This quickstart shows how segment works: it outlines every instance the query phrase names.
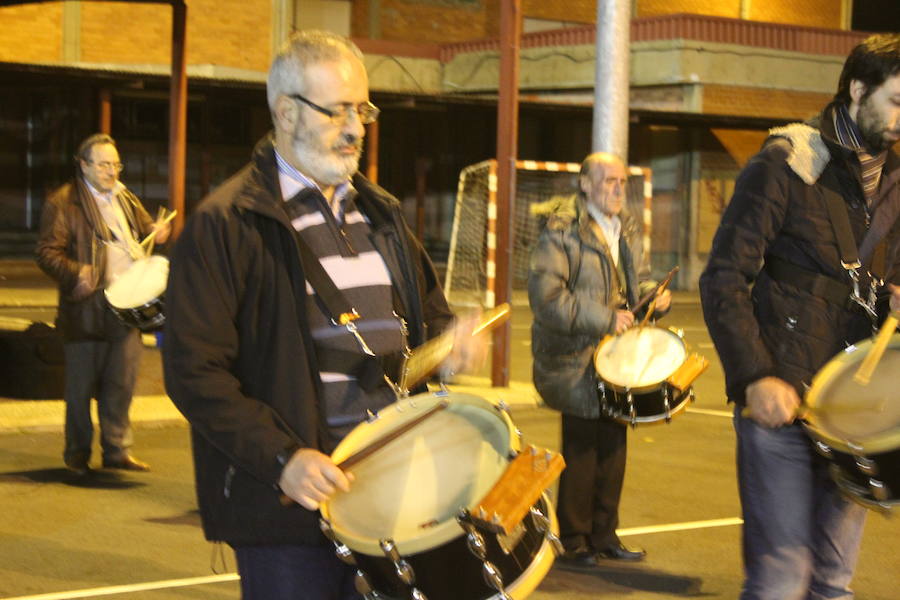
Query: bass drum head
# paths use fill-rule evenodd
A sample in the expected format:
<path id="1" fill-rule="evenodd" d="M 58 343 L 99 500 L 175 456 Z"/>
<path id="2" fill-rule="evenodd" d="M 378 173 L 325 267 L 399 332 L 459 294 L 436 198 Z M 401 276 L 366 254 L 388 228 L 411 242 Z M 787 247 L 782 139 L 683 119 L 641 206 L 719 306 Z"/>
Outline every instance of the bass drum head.
<path id="1" fill-rule="evenodd" d="M 375 421 L 358 425 L 339 445 L 331 456 L 338 463 L 441 402 L 449 401 L 447 408 L 435 413 L 349 469 L 355 477 L 349 493 L 338 492 L 320 507 L 323 517 L 329 520 L 337 538 L 354 551 L 375 556 L 384 555 L 379 546 L 380 539 L 393 539 L 401 555 L 413 554 L 447 542 L 464 533 L 455 518 L 459 510 L 473 506 L 487 494 L 506 469 L 512 453 L 519 450 L 519 442 L 509 416 L 494 404 L 475 395 L 452 394 L 421 394 L 383 408 Z"/>
<path id="2" fill-rule="evenodd" d="M 867 385 L 862 385 L 853 381 L 853 377 L 872 345 L 871 339 L 850 347 L 833 358 L 817 373 L 806 395 L 805 403 L 812 409 L 806 419 L 809 425 L 808 430 L 833 447 L 849 451 L 851 444 L 869 453 L 882 452 L 900 446 L 900 402 L 896 401 L 896 375 L 900 370 L 900 335 L 895 335 L 890 342 Z"/>
<path id="3" fill-rule="evenodd" d="M 165 256 L 155 255 L 137 260 L 110 285 L 105 291 L 106 298 L 112 307 L 121 308 L 134 308 L 143 306 L 162 295 L 166 288 L 169 268 L 169 261 Z"/>
<path id="4" fill-rule="evenodd" d="M 676 371 L 685 361 L 687 353 L 683 340 L 673 331 L 656 327 L 637 327 L 628 330 L 621 335 L 610 338 L 601 343 L 594 356 L 595 369 L 602 380 L 619 389 L 639 390 L 657 385 L 664 381 Z"/>

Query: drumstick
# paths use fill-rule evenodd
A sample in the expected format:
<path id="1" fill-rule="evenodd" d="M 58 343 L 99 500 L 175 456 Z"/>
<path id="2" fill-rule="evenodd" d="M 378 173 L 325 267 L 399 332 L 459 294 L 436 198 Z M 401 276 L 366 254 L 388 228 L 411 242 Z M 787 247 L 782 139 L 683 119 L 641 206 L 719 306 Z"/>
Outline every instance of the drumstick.
<path id="1" fill-rule="evenodd" d="M 155 237 L 159 229 L 154 229 L 143 241 L 139 242 L 142 247 L 146 246 L 150 244 L 145 250 L 148 255 L 152 252 L 153 245 L 152 244 Z M 176 216 L 178 212 L 177 210 L 173 210 L 172 212 L 167 215 L 160 225 L 164 225 L 168 223 Z"/>
<path id="2" fill-rule="evenodd" d="M 428 410 L 367 445 L 335 465 L 340 469 L 346 471 L 385 446 L 392 441 L 421 423 L 435 414 L 445 409 L 449 406 L 449 400 L 442 400 Z M 280 496 L 281 505 L 288 506 L 295 501 L 283 493 Z"/>
<path id="3" fill-rule="evenodd" d="M 635 315 L 648 302 L 652 299 L 654 299 L 665 290 L 672 279 L 675 273 L 677 273 L 680 268 L 677 264 L 667 275 L 665 279 L 660 283 L 651 291 L 642 298 L 639 301 L 630 311 Z"/>
<path id="4" fill-rule="evenodd" d="M 892 311 L 887 317 L 874 340 L 869 351 L 862 361 L 853 378 L 853 381 L 864 386 L 870 382 L 871 377 L 881 358 L 897 326 L 900 319 L 900 312 Z"/>

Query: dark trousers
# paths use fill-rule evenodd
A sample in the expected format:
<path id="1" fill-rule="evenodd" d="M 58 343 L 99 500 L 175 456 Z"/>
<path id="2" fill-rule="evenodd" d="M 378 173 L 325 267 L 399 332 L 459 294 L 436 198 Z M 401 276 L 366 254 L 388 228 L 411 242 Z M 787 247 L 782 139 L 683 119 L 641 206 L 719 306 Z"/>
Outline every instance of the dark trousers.
<path id="1" fill-rule="evenodd" d="M 92 397 L 97 399 L 102 451 L 105 457 L 115 459 L 125 454 L 133 442 L 129 415 L 142 349 L 140 333 L 136 328 L 123 337 L 107 341 L 87 341 L 69 342 L 64 345 L 65 359 L 65 397 L 66 405 L 65 448 L 64 455 L 66 459 L 80 455 L 90 457 L 93 432 L 90 407 Z"/>
<path id="2" fill-rule="evenodd" d="M 338 560 L 333 545 L 320 546 L 285 545 L 265 546 L 234 546 L 241 583 L 242 600 L 363 600 L 355 590 L 354 581 L 356 569 Z"/>
<path id="3" fill-rule="evenodd" d="M 562 414 L 562 453 L 567 465 L 560 478 L 557 508 L 561 540 L 568 551 L 586 544 L 601 550 L 617 545 L 619 541 L 616 531 L 618 524 L 618 508 L 624 479 L 626 460 L 627 426 L 604 419 L 587 419 Z"/>

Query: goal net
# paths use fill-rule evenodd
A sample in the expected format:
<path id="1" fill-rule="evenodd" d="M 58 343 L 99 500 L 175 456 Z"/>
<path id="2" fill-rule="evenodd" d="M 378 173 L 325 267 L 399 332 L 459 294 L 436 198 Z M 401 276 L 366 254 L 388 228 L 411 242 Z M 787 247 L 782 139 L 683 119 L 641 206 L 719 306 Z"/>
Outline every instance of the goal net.
<path id="1" fill-rule="evenodd" d="M 452 305 L 494 307 L 496 297 L 495 276 L 496 272 L 497 162 L 492 159 L 466 167 L 460 172 L 445 279 L 445 293 Z M 526 291 L 530 254 L 540 231 L 540 221 L 532 212 L 532 206 L 575 194 L 578 188 L 579 163 L 516 161 L 516 185 L 511 234 L 512 254 L 511 278 L 514 296 Z M 650 204 L 652 189 L 650 169 L 632 166 L 628 168 L 627 202 L 629 210 L 643 226 L 643 241 L 645 257 L 650 255 Z"/>

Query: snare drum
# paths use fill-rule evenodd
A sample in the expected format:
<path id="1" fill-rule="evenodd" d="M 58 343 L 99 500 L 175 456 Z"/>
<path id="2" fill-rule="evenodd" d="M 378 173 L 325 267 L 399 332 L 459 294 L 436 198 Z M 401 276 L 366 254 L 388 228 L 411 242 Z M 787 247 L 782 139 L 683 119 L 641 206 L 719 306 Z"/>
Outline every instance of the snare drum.
<path id="1" fill-rule="evenodd" d="M 513 535 L 492 533 L 458 520 L 459 514 L 475 507 L 497 482 L 520 447 L 519 435 L 505 410 L 486 400 L 469 394 L 420 394 L 383 408 L 372 421 L 360 424 L 340 443 L 331 458 L 338 463 L 447 399 L 447 408 L 427 418 L 351 468 L 355 478 L 349 493 L 338 492 L 320 507 L 323 531 L 335 544 L 339 558 L 358 567 L 357 588 L 368 598 L 426 598 L 430 600 L 472 600 L 507 597 L 521 599 L 531 593 L 549 570 L 555 557 L 556 524 L 553 506 L 543 493 Z"/>
<path id="2" fill-rule="evenodd" d="M 621 423 L 634 426 L 641 423 L 668 422 L 685 409 L 688 402 L 693 399 L 692 382 L 708 367 L 708 361 L 702 356 L 689 354 L 680 333 L 670 329 L 648 326 L 633 328 L 618 336 L 607 336 L 598 346 L 594 356 L 594 365 L 599 378 L 598 389 L 603 414 Z"/>
<path id="3" fill-rule="evenodd" d="M 137 260 L 104 291 L 108 303 L 114 312 L 125 324 L 143 331 L 151 331 L 160 328 L 165 320 L 163 294 L 166 288 L 169 268 L 169 260 L 159 254 Z"/>
<path id="4" fill-rule="evenodd" d="M 873 343 L 868 340 L 846 349 L 830 360 L 815 376 L 805 398 L 805 403 L 810 409 L 805 419 L 804 427 L 813 440 L 815 449 L 830 462 L 830 472 L 837 485 L 846 496 L 869 508 L 887 511 L 900 503 L 900 401 L 897 396 L 896 375 L 900 370 L 900 336 L 894 334 L 868 385 L 861 385 L 853 381 L 853 376 Z"/>

